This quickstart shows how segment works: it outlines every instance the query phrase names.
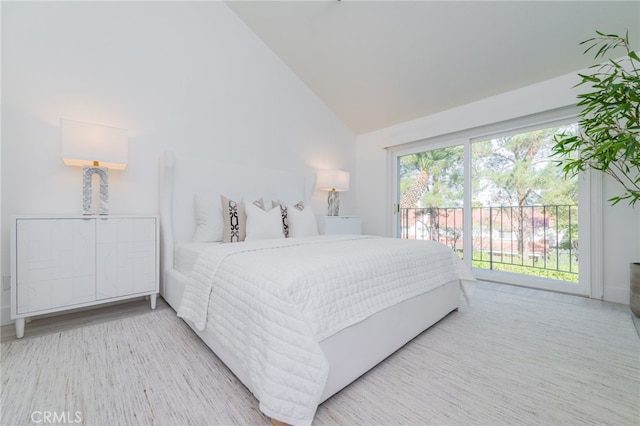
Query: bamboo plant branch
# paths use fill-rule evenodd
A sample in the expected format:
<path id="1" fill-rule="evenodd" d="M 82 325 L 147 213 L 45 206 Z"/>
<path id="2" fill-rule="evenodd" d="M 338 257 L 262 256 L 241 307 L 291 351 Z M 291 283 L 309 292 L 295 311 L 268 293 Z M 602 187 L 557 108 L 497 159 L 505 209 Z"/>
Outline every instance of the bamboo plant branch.
<path id="1" fill-rule="evenodd" d="M 614 204 L 626 199 L 632 207 L 640 198 L 640 59 L 629 43 L 628 32 L 623 36 L 596 31 L 597 36 L 579 43 L 587 46 L 584 54 L 595 51 L 594 59 L 606 59 L 603 63 L 593 65 L 589 68 L 593 73 L 578 74 L 581 80 L 576 86 L 589 86 L 590 90 L 577 96 L 577 106 L 582 107 L 579 121 L 580 131 L 579 135 L 556 134 L 552 155 L 557 158 L 557 163 L 568 176 L 573 176 L 588 169 L 599 170 L 609 175 L 622 186 L 623 193 L 608 200 Z M 622 47 L 627 54 L 622 59 L 607 59 L 607 55 Z"/>

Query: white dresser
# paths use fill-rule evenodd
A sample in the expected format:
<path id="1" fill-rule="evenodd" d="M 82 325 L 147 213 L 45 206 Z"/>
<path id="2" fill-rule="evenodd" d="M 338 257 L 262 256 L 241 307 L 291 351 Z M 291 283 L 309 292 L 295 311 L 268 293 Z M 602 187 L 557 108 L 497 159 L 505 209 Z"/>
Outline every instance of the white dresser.
<path id="1" fill-rule="evenodd" d="M 33 316 L 142 296 L 150 296 L 151 308 L 155 309 L 157 295 L 159 291 L 159 243 L 158 239 L 159 219 L 153 216 L 17 216 L 12 219 L 11 238 L 11 316 L 15 321 L 17 338 L 23 338 L 25 319 Z"/>
<path id="2" fill-rule="evenodd" d="M 320 235 L 343 234 L 361 234 L 361 218 L 354 216 L 318 216 L 318 228 Z"/>

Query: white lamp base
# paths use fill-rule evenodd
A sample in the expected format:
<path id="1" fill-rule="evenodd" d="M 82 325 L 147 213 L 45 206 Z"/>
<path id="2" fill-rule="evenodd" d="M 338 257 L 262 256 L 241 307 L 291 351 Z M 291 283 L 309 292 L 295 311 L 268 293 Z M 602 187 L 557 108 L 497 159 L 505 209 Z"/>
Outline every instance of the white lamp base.
<path id="1" fill-rule="evenodd" d="M 95 173 L 100 177 L 99 196 L 99 214 L 104 215 L 108 215 L 108 173 L 107 168 L 95 166 L 83 166 L 83 215 L 89 215 L 93 214 L 92 203 L 92 177 Z"/>

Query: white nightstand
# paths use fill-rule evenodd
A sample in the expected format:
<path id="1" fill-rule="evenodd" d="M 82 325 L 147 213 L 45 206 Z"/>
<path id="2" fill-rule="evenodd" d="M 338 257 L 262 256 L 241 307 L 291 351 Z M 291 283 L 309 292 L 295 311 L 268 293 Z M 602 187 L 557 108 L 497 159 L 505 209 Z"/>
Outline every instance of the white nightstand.
<path id="1" fill-rule="evenodd" d="M 361 234 L 361 218 L 354 216 L 319 216 L 318 221 L 319 232 L 321 235 L 342 234 Z"/>
<path id="2" fill-rule="evenodd" d="M 149 296 L 152 310 L 156 305 L 156 298 L 159 291 L 159 246 L 158 239 L 159 219 L 153 216 L 111 216 L 37 216 L 19 216 L 13 218 L 11 230 L 11 318 L 15 319 L 16 337 L 23 338 L 25 319 L 33 316 L 142 296 Z"/>

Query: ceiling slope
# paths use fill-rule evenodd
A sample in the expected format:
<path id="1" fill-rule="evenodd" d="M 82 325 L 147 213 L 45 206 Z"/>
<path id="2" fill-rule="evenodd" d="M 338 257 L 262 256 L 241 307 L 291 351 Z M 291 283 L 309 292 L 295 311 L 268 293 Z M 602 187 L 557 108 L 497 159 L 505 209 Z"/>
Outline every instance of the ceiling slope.
<path id="1" fill-rule="evenodd" d="M 578 70 L 590 65 L 591 57 L 583 55 L 579 42 L 593 36 L 596 29 L 620 34 L 628 29 L 634 46 L 638 46 L 640 35 L 640 1 L 331 1 L 232 1 L 227 4 L 344 122 L 357 135 L 421 117 Z"/>

